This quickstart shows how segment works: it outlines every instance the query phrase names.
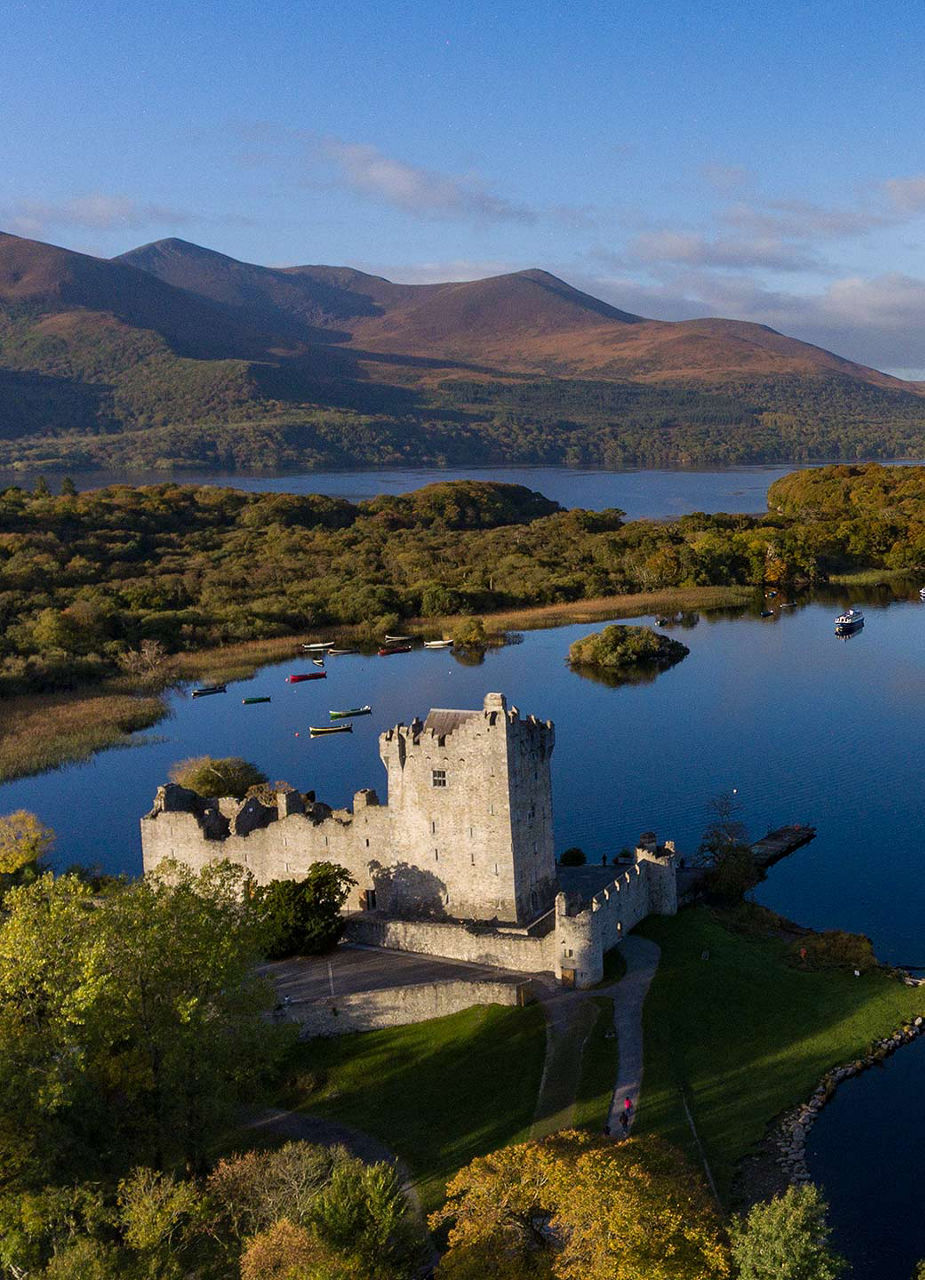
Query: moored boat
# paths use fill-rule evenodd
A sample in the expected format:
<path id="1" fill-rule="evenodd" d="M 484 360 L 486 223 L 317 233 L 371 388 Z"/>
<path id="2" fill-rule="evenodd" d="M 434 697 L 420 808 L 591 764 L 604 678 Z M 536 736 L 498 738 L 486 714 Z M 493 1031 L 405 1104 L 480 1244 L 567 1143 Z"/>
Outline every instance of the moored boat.
<path id="1" fill-rule="evenodd" d="M 391 645 L 407 643 L 411 643 L 413 638 L 409 636 L 399 636 L 386 634 L 384 640 L 386 645 Z"/>
<path id="2" fill-rule="evenodd" d="M 253 696 L 242 699 L 242 705 L 251 705 L 271 702 L 271 696 Z"/>
<path id="3" fill-rule="evenodd" d="M 348 724 L 329 726 L 310 726 L 309 731 L 311 737 L 321 736 L 339 733 L 352 733 L 353 725 L 348 723 Z"/>
<path id="4" fill-rule="evenodd" d="M 334 644 L 333 640 L 332 641 L 318 642 L 304 643 L 300 646 L 304 652 L 314 652 L 319 653 L 331 649 Z"/>
<path id="5" fill-rule="evenodd" d="M 454 642 L 452 639 L 446 640 L 447 639 L 440 640 L 424 641 L 422 646 L 426 649 L 431 649 L 438 650 L 450 648 Z"/>
<path id="6" fill-rule="evenodd" d="M 334 720 L 345 719 L 345 718 L 370 715 L 372 711 L 371 706 L 366 705 L 357 708 L 340 710 L 329 710 L 329 716 Z"/>
<path id="7" fill-rule="evenodd" d="M 408 642 L 403 644 L 393 644 L 379 648 L 378 652 L 379 656 L 389 656 L 401 653 L 411 652 L 413 646 Z"/>
<path id="8" fill-rule="evenodd" d="M 925 600 L 925 587 L 921 587 L 919 591 L 919 595 L 920 599 Z"/>
<path id="9" fill-rule="evenodd" d="M 286 677 L 286 682 L 293 684 L 313 680 L 326 678 L 326 671 L 316 671 L 309 673 L 303 673 L 293 674 Z"/>
<path id="10" fill-rule="evenodd" d="M 358 650 L 354 648 L 333 648 L 328 650 L 325 656 L 330 657 L 343 656 L 358 653 Z"/>
<path id="11" fill-rule="evenodd" d="M 839 635 L 848 635 L 860 630 L 864 624 L 864 616 L 862 611 L 850 608 L 835 619 L 835 632 Z"/>
<path id="12" fill-rule="evenodd" d="M 324 667 L 324 658 L 322 657 L 320 658 L 311 658 L 313 665 L 320 667 Z"/>
<path id="13" fill-rule="evenodd" d="M 192 690 L 192 697 L 197 698 L 226 692 L 226 685 L 222 683 L 212 685 L 197 687 Z"/>

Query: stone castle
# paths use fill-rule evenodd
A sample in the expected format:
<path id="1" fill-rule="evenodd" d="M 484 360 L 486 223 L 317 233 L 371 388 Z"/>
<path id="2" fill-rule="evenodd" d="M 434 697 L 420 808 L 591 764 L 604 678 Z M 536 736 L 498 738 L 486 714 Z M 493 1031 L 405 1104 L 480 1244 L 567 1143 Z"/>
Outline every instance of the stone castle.
<path id="1" fill-rule="evenodd" d="M 587 988 L 602 978 L 604 954 L 648 913 L 673 914 L 678 907 L 674 845 L 659 846 L 652 835 L 642 837 L 630 861 L 609 866 L 557 867 L 554 854 L 550 761 L 555 739 L 553 723 L 522 716 L 500 693 L 488 693 L 480 710 L 431 710 L 426 720 L 397 725 L 379 736 L 380 755 L 389 777 L 386 804 L 371 789 L 356 792 L 352 809 L 335 810 L 289 787 L 237 799 L 208 800 L 173 783 L 159 788 L 152 811 L 140 821 L 145 871 L 170 858 L 196 869 L 222 858 L 246 867 L 259 883 L 303 877 L 314 862 L 330 861 L 346 868 L 357 882 L 347 906 L 347 936 L 355 941 L 534 973 L 551 970 L 565 983 Z"/>

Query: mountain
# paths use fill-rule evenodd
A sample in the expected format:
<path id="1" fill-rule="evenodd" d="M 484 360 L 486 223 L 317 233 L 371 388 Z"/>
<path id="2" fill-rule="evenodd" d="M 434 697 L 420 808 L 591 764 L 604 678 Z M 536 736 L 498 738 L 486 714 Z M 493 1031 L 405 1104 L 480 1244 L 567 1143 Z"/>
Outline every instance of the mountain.
<path id="1" fill-rule="evenodd" d="M 537 268 L 476 281 L 406 285 L 348 268 L 322 266 L 268 267 L 246 263 L 179 239 L 161 240 L 109 261 L 0 233 L 0 464 L 264 467 L 406 463 L 579 462 L 612 465 L 665 465 L 819 457 L 894 456 L 925 451 L 924 390 L 760 325 L 716 318 L 670 323 L 624 312 Z"/>

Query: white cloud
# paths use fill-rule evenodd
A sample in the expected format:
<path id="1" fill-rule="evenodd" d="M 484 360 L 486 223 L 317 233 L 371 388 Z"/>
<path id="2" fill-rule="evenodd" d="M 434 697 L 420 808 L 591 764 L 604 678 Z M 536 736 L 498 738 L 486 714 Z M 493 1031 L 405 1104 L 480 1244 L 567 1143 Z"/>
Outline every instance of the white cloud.
<path id="1" fill-rule="evenodd" d="M 813 251 L 770 237 L 735 239 L 724 237 L 710 238 L 698 233 L 661 230 L 635 236 L 628 246 L 628 258 L 647 264 L 671 263 L 705 267 L 741 269 L 758 268 L 788 272 L 823 269 L 823 263 Z"/>
<path id="2" fill-rule="evenodd" d="M 494 193 L 475 175 L 454 176 L 405 162 L 387 155 L 372 144 L 345 141 L 337 138 L 325 138 L 318 143 L 321 153 L 334 164 L 340 180 L 344 185 L 358 193 L 419 217 L 473 220 L 491 222 L 511 221 L 529 224 L 537 220 L 537 213 L 526 206 L 514 203 Z"/>
<path id="3" fill-rule="evenodd" d="M 128 197 L 92 193 L 56 202 L 33 200 L 20 200 L 0 209 L 0 218 L 7 227 L 16 233 L 28 236 L 40 236 L 57 227 L 80 228 L 90 230 L 137 229 L 153 224 L 185 225 L 193 220 L 190 215 L 178 210 L 152 204 L 145 204 Z"/>
<path id="4" fill-rule="evenodd" d="M 888 179 L 884 184 L 884 188 L 889 198 L 897 210 L 905 214 L 914 215 L 925 211 L 925 176 L 914 176 L 916 177 Z"/>

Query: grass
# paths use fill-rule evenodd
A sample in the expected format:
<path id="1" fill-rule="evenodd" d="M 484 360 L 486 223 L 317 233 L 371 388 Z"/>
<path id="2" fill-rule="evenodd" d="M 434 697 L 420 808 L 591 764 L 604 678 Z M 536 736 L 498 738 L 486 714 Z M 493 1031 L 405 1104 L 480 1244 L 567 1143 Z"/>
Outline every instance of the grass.
<path id="1" fill-rule="evenodd" d="M 85 690 L 3 699 L 0 717 L 0 783 L 55 768 L 64 764 L 87 759 L 98 750 L 129 744 L 129 734 L 156 724 L 165 714 L 165 704 L 156 696 L 133 696 L 124 692 L 102 690 L 96 685 L 92 692 Z"/>
<path id="2" fill-rule="evenodd" d="M 829 579 L 830 584 L 845 586 L 875 586 L 881 583 L 893 581 L 900 579 L 908 579 L 914 571 L 909 569 L 899 570 L 891 570 L 883 568 L 873 568 L 841 574 L 832 574 Z"/>
<path id="3" fill-rule="evenodd" d="M 748 936 L 732 932 L 705 907 L 692 907 L 672 918 L 650 917 L 638 930 L 658 943 L 663 955 L 644 1007 L 645 1071 L 637 1131 L 659 1133 L 698 1159 L 680 1099 L 683 1091 L 722 1198 L 728 1201 L 737 1162 L 763 1137 L 767 1124 L 783 1110 L 807 1097 L 828 1068 L 861 1056 L 871 1043 L 925 1010 L 925 991 L 909 988 L 881 969 L 856 978 L 846 970 L 801 971 L 785 962 L 786 942 L 780 938 Z"/>
<path id="4" fill-rule="evenodd" d="M 613 1023 L 613 1000 L 608 997 L 591 997 L 586 1003 L 595 1009 L 596 1018 L 587 1035 L 582 1051 L 580 1073 L 576 1091 L 574 1121 L 575 1127 L 584 1128 L 600 1133 L 608 1116 L 618 1069 L 618 1046 Z"/>
<path id="5" fill-rule="evenodd" d="M 442 1018 L 398 1028 L 309 1041 L 296 1046 L 294 1071 L 302 1074 L 303 1085 L 286 1103 L 304 1111 L 337 1120 L 372 1134 L 397 1153 L 412 1170 L 425 1212 L 443 1203 L 446 1180 L 473 1158 L 507 1144 L 526 1139 L 534 1115 L 546 1046 L 546 1025 L 540 1005 L 519 1008 L 479 1006 Z"/>

